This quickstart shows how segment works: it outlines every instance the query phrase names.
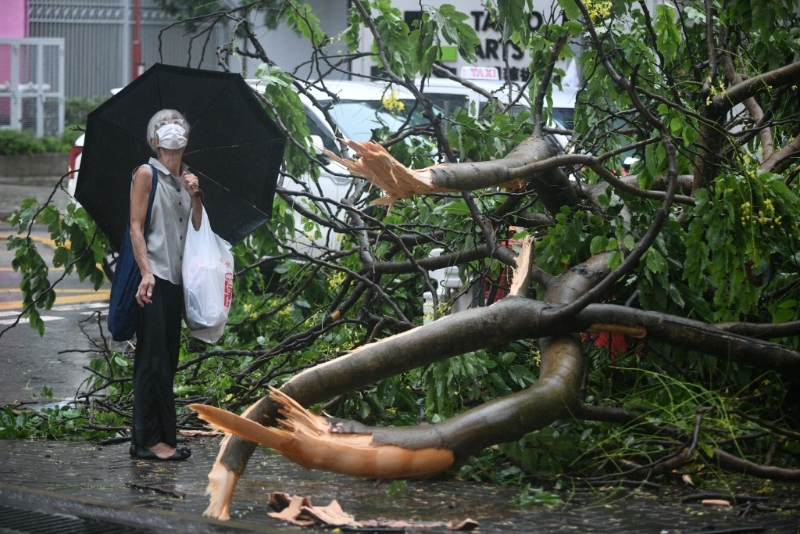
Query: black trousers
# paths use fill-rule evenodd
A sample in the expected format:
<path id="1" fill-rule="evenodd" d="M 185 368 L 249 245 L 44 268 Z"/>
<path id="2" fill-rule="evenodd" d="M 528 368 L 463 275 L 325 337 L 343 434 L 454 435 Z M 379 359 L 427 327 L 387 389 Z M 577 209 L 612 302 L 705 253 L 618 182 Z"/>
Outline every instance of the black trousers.
<path id="1" fill-rule="evenodd" d="M 173 387 L 179 356 L 182 317 L 184 304 L 182 287 L 156 277 L 152 297 L 152 303 L 139 310 L 133 371 L 133 381 L 134 401 L 131 454 L 135 456 L 136 450 L 152 447 L 161 441 L 175 448 L 177 428 Z"/>

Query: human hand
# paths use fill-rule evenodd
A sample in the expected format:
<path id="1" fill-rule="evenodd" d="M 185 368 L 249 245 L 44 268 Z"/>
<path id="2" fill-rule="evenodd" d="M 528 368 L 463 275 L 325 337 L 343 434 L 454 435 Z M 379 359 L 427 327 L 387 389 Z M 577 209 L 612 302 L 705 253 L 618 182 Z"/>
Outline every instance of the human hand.
<path id="1" fill-rule="evenodd" d="M 183 185 L 189 194 L 194 197 L 198 197 L 202 195 L 202 192 L 199 187 L 199 181 L 196 175 L 189 171 L 185 171 L 182 175 Z"/>
<path id="2" fill-rule="evenodd" d="M 137 292 L 135 296 L 137 302 L 142 309 L 147 304 L 152 304 L 152 294 L 155 283 L 155 277 L 150 273 L 149 275 L 143 276 L 137 289 Z"/>

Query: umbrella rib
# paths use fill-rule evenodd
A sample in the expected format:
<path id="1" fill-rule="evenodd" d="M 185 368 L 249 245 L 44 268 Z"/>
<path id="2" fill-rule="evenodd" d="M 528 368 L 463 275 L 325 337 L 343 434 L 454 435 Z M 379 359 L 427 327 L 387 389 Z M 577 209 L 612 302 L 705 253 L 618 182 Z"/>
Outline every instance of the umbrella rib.
<path id="1" fill-rule="evenodd" d="M 199 170 L 193 167 L 192 166 L 192 171 L 204 177 L 233 196 L 241 200 L 263 215 L 269 217 L 269 215 L 249 200 L 232 190 L 210 176 Z M 265 141 L 255 141 L 243 143 L 197 149 L 184 154 L 184 157 L 206 152 L 218 150 L 224 150 L 234 148 L 241 148 L 261 144 Z M 277 140 L 271 139 L 270 141 L 275 141 Z"/>
<path id="2" fill-rule="evenodd" d="M 196 169 L 192 169 L 193 172 L 207 179 L 216 185 L 236 198 L 244 202 L 252 208 L 258 212 L 266 217 L 269 217 L 269 214 L 260 209 L 260 208 L 247 199 L 235 192 L 213 178 L 201 171 Z"/>

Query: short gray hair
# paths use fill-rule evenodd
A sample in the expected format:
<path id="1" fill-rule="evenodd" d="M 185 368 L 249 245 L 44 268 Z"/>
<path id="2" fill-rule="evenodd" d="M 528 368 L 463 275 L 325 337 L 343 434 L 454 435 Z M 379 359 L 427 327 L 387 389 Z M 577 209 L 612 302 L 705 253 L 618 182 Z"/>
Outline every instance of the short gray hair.
<path id="1" fill-rule="evenodd" d="M 153 146 L 150 141 L 157 138 L 156 132 L 157 128 L 157 124 L 163 121 L 171 121 L 177 119 L 183 120 L 183 126 L 185 130 L 185 135 L 188 136 L 190 129 L 189 124 L 181 113 L 173 109 L 162 109 L 154 114 L 149 121 L 147 129 L 147 144 L 158 154 L 158 148 Z"/>

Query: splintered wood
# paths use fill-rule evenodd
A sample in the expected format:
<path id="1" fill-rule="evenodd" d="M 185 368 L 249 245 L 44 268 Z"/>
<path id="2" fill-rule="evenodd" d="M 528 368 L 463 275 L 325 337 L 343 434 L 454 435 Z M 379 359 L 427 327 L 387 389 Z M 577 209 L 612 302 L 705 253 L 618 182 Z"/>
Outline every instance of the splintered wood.
<path id="1" fill-rule="evenodd" d="M 357 159 L 343 159 L 328 150 L 324 151 L 327 156 L 338 162 L 355 175 L 361 176 L 384 191 L 387 195 L 372 203 L 391 206 L 398 200 L 408 198 L 414 195 L 441 192 L 453 192 L 453 190 L 437 188 L 432 182 L 429 170 L 433 167 L 417 171 L 409 169 L 396 160 L 380 144 L 369 141 L 361 142 L 349 140 L 342 141 L 361 157 Z"/>
<path id="2" fill-rule="evenodd" d="M 271 517 L 303 527 L 350 527 L 354 529 L 362 529 L 366 531 L 383 530 L 392 530 L 403 531 L 407 529 L 420 530 L 430 529 L 435 530 L 445 529 L 449 530 L 470 531 L 477 529 L 480 525 L 472 519 L 445 521 L 429 521 L 379 520 L 358 520 L 352 515 L 344 511 L 335 499 L 325 506 L 316 506 L 312 504 L 310 496 L 293 496 L 283 493 L 271 493 L 268 504 L 275 511 L 267 514 Z"/>
<path id="3" fill-rule="evenodd" d="M 215 407 L 197 404 L 188 405 L 204 420 L 208 422 L 215 428 L 270 447 L 288 459 L 304 467 L 369 478 L 407 478 L 427 476 L 442 472 L 451 466 L 454 460 L 453 452 L 449 449 L 432 447 L 409 449 L 397 445 L 373 443 L 371 434 L 346 433 L 333 431 L 329 420 L 308 411 L 295 401 L 277 389 L 271 388 L 270 396 L 279 406 L 281 428 L 266 427 L 248 419 Z"/>

